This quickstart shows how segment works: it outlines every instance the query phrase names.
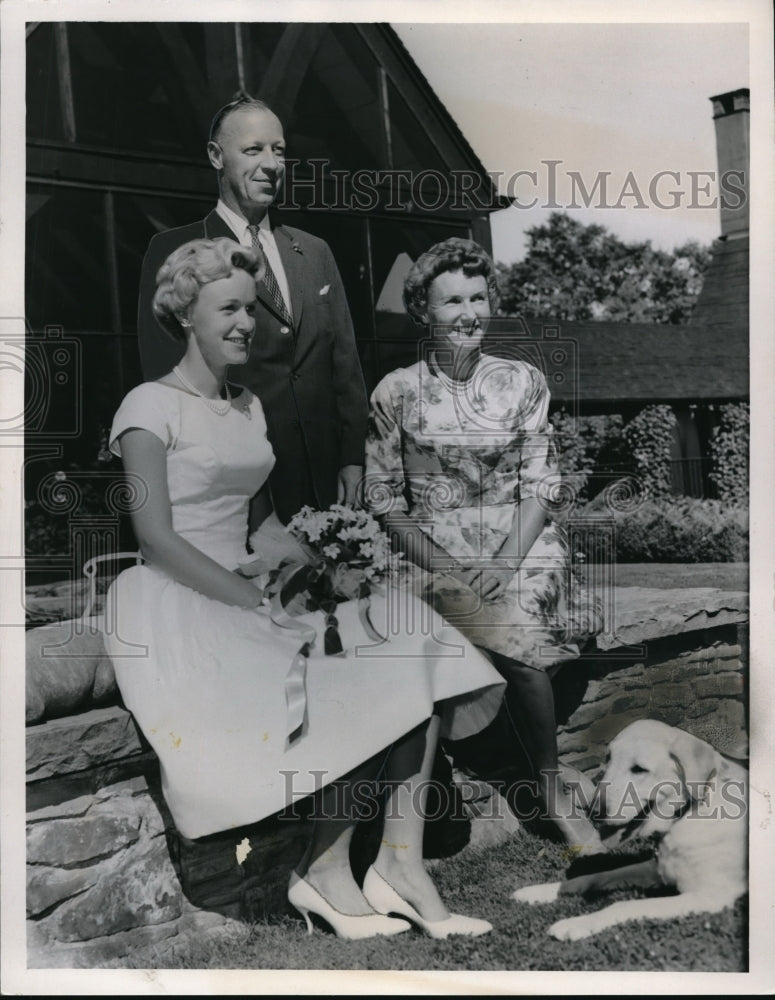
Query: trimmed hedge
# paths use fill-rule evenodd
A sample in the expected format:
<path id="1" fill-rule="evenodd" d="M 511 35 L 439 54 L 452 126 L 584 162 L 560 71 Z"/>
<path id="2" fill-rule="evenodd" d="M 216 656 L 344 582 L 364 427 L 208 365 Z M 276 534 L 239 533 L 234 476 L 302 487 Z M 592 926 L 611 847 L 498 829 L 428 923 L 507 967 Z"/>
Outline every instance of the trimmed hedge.
<path id="1" fill-rule="evenodd" d="M 646 500 L 632 510 L 615 511 L 611 513 L 595 511 L 590 522 L 585 518 L 583 506 L 576 509 L 572 518 L 585 519 L 584 541 L 573 547 L 582 549 L 585 562 L 592 562 L 598 553 L 607 549 L 603 542 L 615 528 L 616 562 L 632 563 L 647 562 L 681 563 L 746 562 L 748 558 L 748 510 L 741 506 L 729 506 L 717 501 L 681 497 L 668 500 Z"/>

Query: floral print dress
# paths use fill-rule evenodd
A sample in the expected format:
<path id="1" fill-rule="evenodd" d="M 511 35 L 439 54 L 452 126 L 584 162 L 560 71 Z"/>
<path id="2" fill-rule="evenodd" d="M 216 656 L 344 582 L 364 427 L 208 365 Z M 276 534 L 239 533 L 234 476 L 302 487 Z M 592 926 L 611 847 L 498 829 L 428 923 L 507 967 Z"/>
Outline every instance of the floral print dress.
<path id="1" fill-rule="evenodd" d="M 493 569 L 498 567 L 497 554 L 511 530 L 520 502 L 533 496 L 546 511 L 546 520 L 538 537 L 500 598 L 489 603 L 442 571 L 419 576 L 426 597 L 446 619 L 476 645 L 550 672 L 564 662 L 577 658 L 586 640 L 602 628 L 599 604 L 584 592 L 572 569 L 565 529 L 550 516 L 560 500 L 560 481 L 548 413 L 549 393 L 544 376 L 529 363 L 482 354 L 470 379 L 459 383 L 425 361 L 389 373 L 373 391 L 366 449 L 365 503 L 376 514 L 407 513 L 425 534 L 461 563 L 486 560 Z"/>

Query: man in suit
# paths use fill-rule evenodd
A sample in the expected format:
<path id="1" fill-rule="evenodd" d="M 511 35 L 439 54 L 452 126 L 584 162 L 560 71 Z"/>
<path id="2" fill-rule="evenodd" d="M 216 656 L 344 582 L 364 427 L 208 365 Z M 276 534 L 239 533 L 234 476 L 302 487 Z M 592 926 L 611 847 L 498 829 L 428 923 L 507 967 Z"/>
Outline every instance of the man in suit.
<path id="1" fill-rule="evenodd" d="M 282 123 L 264 103 L 244 95 L 218 111 L 213 121 L 206 152 L 218 175 L 220 201 L 204 220 L 154 235 L 144 258 L 141 277 L 138 319 L 139 348 L 144 379 L 152 380 L 171 370 L 184 351 L 157 323 L 151 308 L 157 271 L 172 250 L 192 239 L 227 236 L 263 255 L 267 271 L 257 290 L 256 330 L 247 364 L 240 368 L 237 380 L 254 391 L 262 403 L 277 462 L 269 481 L 275 513 L 284 524 L 306 504 L 316 508 L 355 500 L 361 474 L 368 404 L 349 311 L 341 278 L 328 244 L 313 235 L 283 225 L 268 215 L 284 179 L 285 144 Z"/>

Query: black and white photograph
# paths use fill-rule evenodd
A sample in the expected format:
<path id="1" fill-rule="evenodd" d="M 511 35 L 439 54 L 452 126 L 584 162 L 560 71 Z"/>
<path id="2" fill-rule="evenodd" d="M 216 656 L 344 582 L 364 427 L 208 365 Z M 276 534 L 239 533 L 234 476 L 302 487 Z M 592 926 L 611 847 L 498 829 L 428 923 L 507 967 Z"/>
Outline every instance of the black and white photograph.
<path id="1" fill-rule="evenodd" d="M 775 120 L 772 5 L 759 0 L 664 3 L 393 3 L 3 0 L 0 10 L 0 623 L 1 981 L 4 994 L 770 994 L 775 987 L 773 898 L 775 703 L 770 674 L 774 644 Z"/>

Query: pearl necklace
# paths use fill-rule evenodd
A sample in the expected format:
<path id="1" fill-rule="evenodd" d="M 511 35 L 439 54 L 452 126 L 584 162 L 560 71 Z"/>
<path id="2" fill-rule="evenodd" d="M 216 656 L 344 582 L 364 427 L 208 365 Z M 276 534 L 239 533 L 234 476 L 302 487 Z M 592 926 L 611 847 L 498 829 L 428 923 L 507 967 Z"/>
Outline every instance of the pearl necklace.
<path id="1" fill-rule="evenodd" d="M 203 395 L 203 393 L 190 383 L 182 374 L 176 365 L 172 370 L 183 386 L 196 396 L 197 396 L 216 414 L 223 417 L 231 409 L 232 399 L 227 382 L 225 385 L 226 396 L 225 405 L 220 406 L 213 400 Z"/>

